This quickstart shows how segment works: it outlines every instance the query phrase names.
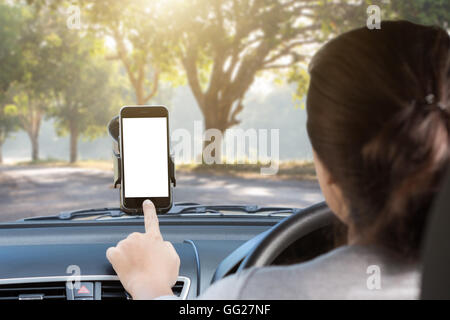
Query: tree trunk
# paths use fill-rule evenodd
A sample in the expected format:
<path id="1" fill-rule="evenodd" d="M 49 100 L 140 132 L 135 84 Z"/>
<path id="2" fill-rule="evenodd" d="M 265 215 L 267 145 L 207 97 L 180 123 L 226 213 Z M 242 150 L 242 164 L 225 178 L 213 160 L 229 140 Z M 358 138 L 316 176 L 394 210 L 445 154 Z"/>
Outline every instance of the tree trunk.
<path id="1" fill-rule="evenodd" d="M 214 133 L 214 138 L 209 137 L 203 141 L 203 145 L 202 154 L 204 156 L 203 152 L 207 146 L 213 143 L 216 147 L 213 152 L 209 154 L 216 159 L 220 159 L 221 164 L 222 152 L 222 144 L 225 133 L 228 127 L 228 123 L 227 123 L 226 119 L 218 119 L 217 115 L 213 113 L 204 113 L 205 125 L 205 134 L 209 130 L 218 130 L 217 134 L 221 133 L 217 137 Z M 202 157 L 204 164 L 206 158 Z"/>
<path id="2" fill-rule="evenodd" d="M 140 82 L 135 89 L 136 99 L 137 105 L 143 105 L 145 104 L 143 90 L 142 85 Z"/>
<path id="3" fill-rule="evenodd" d="M 32 149 L 31 153 L 31 157 L 33 162 L 39 160 L 39 140 L 40 126 L 43 114 L 43 110 L 38 107 L 30 102 L 30 114 L 25 116 L 24 114 L 20 117 L 23 127 L 27 133 L 29 137 L 31 144 Z"/>
<path id="4" fill-rule="evenodd" d="M 30 138 L 32 146 L 32 161 L 34 162 L 39 160 L 39 138 L 38 134 L 33 134 L 29 136 L 31 137 Z"/>
<path id="5" fill-rule="evenodd" d="M 77 125 L 73 120 L 70 124 L 70 163 L 75 163 L 77 160 L 78 143 L 79 131 Z"/>

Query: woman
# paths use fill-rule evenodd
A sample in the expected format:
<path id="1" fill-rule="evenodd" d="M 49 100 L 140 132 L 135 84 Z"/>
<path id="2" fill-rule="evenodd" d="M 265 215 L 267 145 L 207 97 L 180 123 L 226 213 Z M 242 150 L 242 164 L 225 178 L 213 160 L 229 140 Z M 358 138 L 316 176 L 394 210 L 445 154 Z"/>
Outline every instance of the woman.
<path id="1" fill-rule="evenodd" d="M 308 132 L 313 148 L 316 171 L 323 194 L 329 207 L 348 227 L 348 244 L 308 262 L 286 267 L 254 268 L 229 277 L 213 285 L 200 297 L 210 299 L 272 299 L 333 298 L 364 299 L 378 298 L 408 299 L 417 297 L 419 285 L 419 248 L 431 201 L 439 188 L 440 180 L 449 162 L 450 42 L 448 33 L 440 28 L 419 26 L 405 21 L 383 22 L 380 30 L 358 29 L 342 35 L 326 44 L 315 56 L 310 65 L 311 80 L 307 98 Z M 162 239 L 153 205 L 148 200 L 144 205 L 147 234 L 133 234 L 113 248 L 108 249 L 107 256 L 127 291 L 136 299 L 149 299 L 172 295 L 171 288 L 178 276 L 179 259 L 172 245 Z"/>

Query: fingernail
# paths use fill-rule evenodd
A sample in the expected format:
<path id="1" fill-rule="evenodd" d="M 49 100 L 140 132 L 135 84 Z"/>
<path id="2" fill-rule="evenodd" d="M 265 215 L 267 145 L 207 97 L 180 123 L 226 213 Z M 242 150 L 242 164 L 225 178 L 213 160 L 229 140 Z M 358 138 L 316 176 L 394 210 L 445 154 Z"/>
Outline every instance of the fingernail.
<path id="1" fill-rule="evenodd" d="M 149 201 L 148 199 L 144 201 L 143 204 L 146 205 L 150 205 L 151 204 L 150 199 Z"/>

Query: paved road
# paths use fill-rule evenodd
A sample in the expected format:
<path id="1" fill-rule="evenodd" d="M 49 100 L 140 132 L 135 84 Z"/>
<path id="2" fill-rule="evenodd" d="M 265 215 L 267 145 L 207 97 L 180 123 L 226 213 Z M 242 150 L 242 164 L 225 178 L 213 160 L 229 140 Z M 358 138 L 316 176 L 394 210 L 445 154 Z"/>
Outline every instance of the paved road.
<path id="1" fill-rule="evenodd" d="M 118 189 L 112 189 L 112 172 L 80 168 L 63 167 L 15 166 L 0 166 L 0 222 L 11 221 L 26 217 L 55 214 L 61 211 L 119 205 L 119 196 Z M 187 201 L 196 202 L 204 204 L 244 204 L 275 205 L 295 207 L 303 207 L 323 199 L 317 183 L 309 181 L 289 181 L 253 179 L 247 179 L 228 176 L 216 176 L 192 173 L 179 173 L 177 177 L 177 185 L 175 189 L 174 198 L 176 202 Z"/>

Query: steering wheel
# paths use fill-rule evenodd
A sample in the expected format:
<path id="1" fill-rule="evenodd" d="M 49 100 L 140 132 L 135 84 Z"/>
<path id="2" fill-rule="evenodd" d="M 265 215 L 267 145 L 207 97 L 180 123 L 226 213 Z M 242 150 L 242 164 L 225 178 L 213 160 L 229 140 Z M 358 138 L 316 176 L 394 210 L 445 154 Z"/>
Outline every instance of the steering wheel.
<path id="1" fill-rule="evenodd" d="M 287 248 L 297 240 L 309 234 L 314 231 L 338 222 L 337 218 L 328 207 L 324 201 L 305 209 L 289 217 L 273 227 L 248 254 L 239 267 L 237 273 L 249 267 L 260 267 L 269 265 Z"/>

